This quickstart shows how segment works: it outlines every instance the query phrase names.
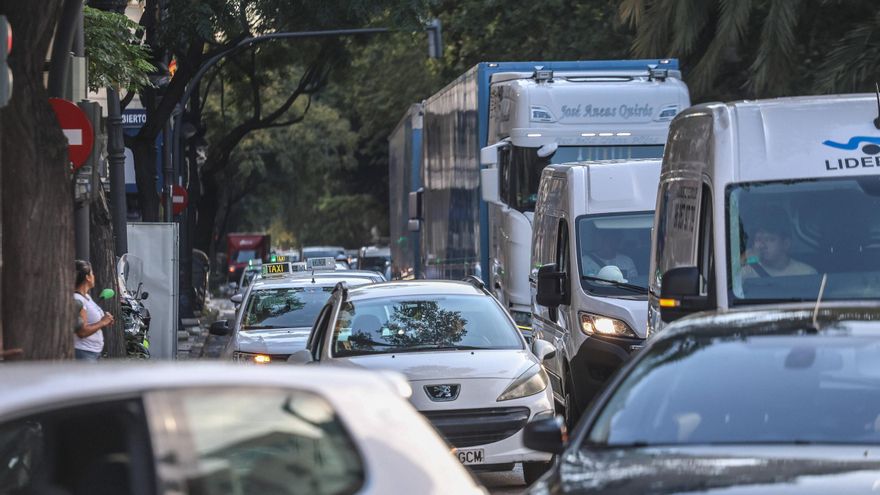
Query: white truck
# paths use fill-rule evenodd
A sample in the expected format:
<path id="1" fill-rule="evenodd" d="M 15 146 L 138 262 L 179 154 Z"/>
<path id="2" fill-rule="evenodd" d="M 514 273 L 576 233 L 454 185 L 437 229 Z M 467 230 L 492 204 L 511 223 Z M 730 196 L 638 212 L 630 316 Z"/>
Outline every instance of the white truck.
<path id="1" fill-rule="evenodd" d="M 581 413 L 610 376 L 642 345 L 646 332 L 648 266 L 650 262 L 651 233 L 661 162 L 655 159 L 581 162 L 547 166 L 542 173 L 535 214 L 531 251 L 532 277 L 534 338 L 551 342 L 558 351 L 543 363 L 550 378 L 555 400 L 561 406 L 568 424 L 573 427 Z"/>
<path id="2" fill-rule="evenodd" d="M 697 311 L 764 305 L 835 300 L 866 300 L 875 305 L 880 297 L 880 121 L 877 94 L 800 97 L 699 105 L 682 112 L 672 123 L 662 167 L 652 244 L 648 324 L 649 334 L 660 330 L 664 324 Z"/>
<path id="3" fill-rule="evenodd" d="M 539 65 L 534 72 L 500 72 L 491 75 L 487 145 L 481 152 L 481 187 L 482 197 L 488 204 L 488 274 L 484 273 L 490 287 L 527 335 L 531 325 L 531 317 L 529 280 L 533 214 L 542 171 L 547 165 L 575 161 L 661 158 L 666 140 L 669 123 L 679 112 L 690 105 L 688 88 L 681 80 L 677 60 L 624 60 L 620 61 L 586 61 L 554 66 L 553 71 Z"/>

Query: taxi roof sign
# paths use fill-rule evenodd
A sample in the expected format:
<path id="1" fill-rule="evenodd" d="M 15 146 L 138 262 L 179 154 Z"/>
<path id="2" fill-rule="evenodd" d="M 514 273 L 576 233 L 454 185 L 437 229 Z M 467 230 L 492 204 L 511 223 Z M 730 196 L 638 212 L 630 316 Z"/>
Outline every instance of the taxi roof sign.
<path id="1" fill-rule="evenodd" d="M 311 258 L 307 260 L 307 265 L 308 269 L 315 270 L 336 270 L 336 263 L 334 257 L 317 257 L 315 258 Z"/>
<path id="2" fill-rule="evenodd" d="M 271 255 L 270 259 L 272 263 L 292 262 L 294 261 L 293 256 L 287 255 L 286 255 L 275 254 Z"/>
<path id="3" fill-rule="evenodd" d="M 304 272 L 308 270 L 308 267 L 306 262 L 296 262 L 291 264 L 292 270 L 294 272 Z"/>
<path id="4" fill-rule="evenodd" d="M 263 262 L 262 259 L 256 258 L 257 259 L 252 259 L 248 260 L 248 266 L 258 266 L 262 265 Z"/>
<path id="5" fill-rule="evenodd" d="M 264 278 L 268 277 L 279 276 L 283 276 L 291 273 L 292 271 L 291 263 L 287 262 L 281 263 L 267 263 L 262 265 L 262 275 Z"/>

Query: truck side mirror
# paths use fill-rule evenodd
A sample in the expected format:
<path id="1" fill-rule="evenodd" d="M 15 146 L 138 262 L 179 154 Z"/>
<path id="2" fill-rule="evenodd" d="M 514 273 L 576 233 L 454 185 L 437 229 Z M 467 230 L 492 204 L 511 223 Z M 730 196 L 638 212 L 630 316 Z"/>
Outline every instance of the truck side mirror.
<path id="1" fill-rule="evenodd" d="M 697 267 L 679 267 L 670 270 L 663 274 L 659 304 L 661 320 L 668 323 L 693 313 L 713 309 L 714 306 L 707 295 L 700 295 L 701 274 Z"/>
<path id="2" fill-rule="evenodd" d="M 493 204 L 497 204 L 500 203 L 499 185 L 499 170 L 496 168 L 488 168 L 480 170 L 481 182 L 481 193 L 483 201 Z"/>
<path id="3" fill-rule="evenodd" d="M 560 305 L 569 303 L 567 291 L 565 289 L 567 277 L 565 273 L 557 271 L 557 264 L 548 264 L 539 268 L 538 273 L 536 300 L 538 304 L 550 308 L 556 308 Z"/>

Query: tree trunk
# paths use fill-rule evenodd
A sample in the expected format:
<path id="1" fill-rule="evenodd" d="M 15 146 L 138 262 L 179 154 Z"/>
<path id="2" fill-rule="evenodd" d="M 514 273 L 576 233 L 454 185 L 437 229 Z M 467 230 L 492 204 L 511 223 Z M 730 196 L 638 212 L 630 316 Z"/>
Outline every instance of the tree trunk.
<path id="1" fill-rule="evenodd" d="M 22 348 L 24 359 L 60 359 L 73 357 L 73 213 L 72 184 L 67 155 L 67 144 L 48 101 L 48 96 L 43 84 L 43 69 L 48 46 L 53 34 L 61 4 L 59 0 L 32 1 L 7 0 L 0 2 L 0 12 L 7 15 L 16 37 L 10 64 L 15 78 L 12 102 L 2 112 L 2 169 L 3 254 L 5 260 L 2 277 L 4 345 L 9 348 Z"/>
<path id="2" fill-rule="evenodd" d="M 213 249 L 216 217 L 220 206 L 220 189 L 212 176 L 202 175 L 202 191 L 198 203 L 196 233 L 194 240 L 195 247 L 206 252 L 213 256 Z"/>
<path id="3" fill-rule="evenodd" d="M 97 301 L 103 310 L 109 312 L 116 317 L 113 326 L 103 328 L 104 342 L 104 351 L 108 357 L 114 358 L 125 357 L 125 343 L 119 296 L 121 288 L 117 285 L 115 246 L 112 221 L 106 197 L 100 184 L 95 181 L 96 185 L 90 205 L 90 244 L 91 262 L 95 275 L 97 292 L 108 287 L 116 292 L 117 296 L 110 300 L 104 301 Z"/>

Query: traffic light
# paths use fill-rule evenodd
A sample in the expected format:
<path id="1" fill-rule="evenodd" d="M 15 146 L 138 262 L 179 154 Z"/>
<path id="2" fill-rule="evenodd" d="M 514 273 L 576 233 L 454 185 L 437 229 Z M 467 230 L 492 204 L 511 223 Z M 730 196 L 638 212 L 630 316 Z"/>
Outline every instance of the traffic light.
<path id="1" fill-rule="evenodd" d="M 12 36 L 12 30 L 6 16 L 0 16 L 0 43 L 4 38 L 6 41 L 6 48 L 0 47 L 0 107 L 5 107 L 8 103 L 11 97 L 13 86 L 13 77 L 12 72 L 8 65 L 8 56 L 11 51 L 13 39 Z"/>

